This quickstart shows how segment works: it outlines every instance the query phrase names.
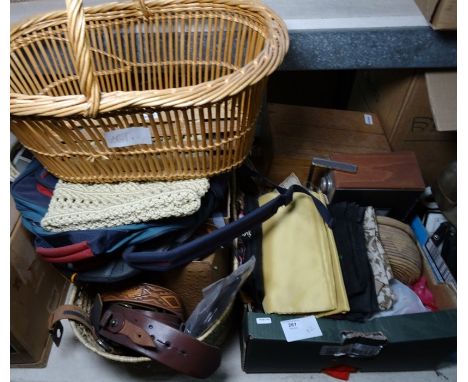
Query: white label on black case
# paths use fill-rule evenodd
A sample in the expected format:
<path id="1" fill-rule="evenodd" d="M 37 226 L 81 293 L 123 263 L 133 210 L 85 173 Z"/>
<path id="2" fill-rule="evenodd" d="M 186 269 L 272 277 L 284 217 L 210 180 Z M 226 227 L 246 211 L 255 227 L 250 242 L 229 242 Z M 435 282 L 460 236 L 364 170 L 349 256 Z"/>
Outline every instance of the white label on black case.
<path id="1" fill-rule="evenodd" d="M 316 319 L 314 316 L 308 316 L 300 318 L 282 321 L 280 322 L 287 341 L 287 342 L 291 342 L 309 338 L 319 337 L 323 335 Z"/>

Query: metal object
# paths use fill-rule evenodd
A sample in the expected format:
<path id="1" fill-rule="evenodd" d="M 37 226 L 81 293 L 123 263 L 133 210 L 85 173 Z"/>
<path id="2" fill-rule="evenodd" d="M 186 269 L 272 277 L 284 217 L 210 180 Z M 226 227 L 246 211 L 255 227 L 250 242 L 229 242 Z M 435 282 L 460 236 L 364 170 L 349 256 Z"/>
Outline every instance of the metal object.
<path id="1" fill-rule="evenodd" d="M 322 185 L 322 180 L 326 171 L 333 170 L 351 173 L 356 173 L 358 169 L 358 165 L 332 160 L 325 158 L 314 157 L 311 164 L 306 184 L 306 189 L 311 189 L 312 185 L 316 184 L 319 179 L 318 187 L 322 192 L 326 193 L 330 188 L 333 184 L 332 178 L 327 178 Z M 316 171 L 317 168 L 320 171 Z"/>
<path id="2" fill-rule="evenodd" d="M 358 165 L 342 162 L 340 162 L 333 160 L 322 158 L 318 158 L 316 157 L 312 159 L 312 165 L 314 166 L 326 168 L 340 171 L 352 173 L 356 173 L 358 168 Z"/>
<path id="3" fill-rule="evenodd" d="M 320 179 L 320 183 L 319 188 L 321 192 L 326 193 L 327 193 L 333 189 L 334 183 L 330 173 L 329 173 Z"/>
<path id="4" fill-rule="evenodd" d="M 333 175 L 331 171 L 330 171 L 324 175 L 320 180 L 319 186 L 319 190 L 326 195 L 329 202 L 331 202 L 333 198 L 336 189 L 334 180 Z"/>

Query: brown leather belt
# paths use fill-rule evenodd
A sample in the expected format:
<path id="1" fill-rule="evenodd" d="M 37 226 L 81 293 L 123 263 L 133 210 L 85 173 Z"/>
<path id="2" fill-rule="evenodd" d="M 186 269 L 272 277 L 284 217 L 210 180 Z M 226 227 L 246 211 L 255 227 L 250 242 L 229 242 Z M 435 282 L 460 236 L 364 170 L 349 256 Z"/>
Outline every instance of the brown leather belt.
<path id="1" fill-rule="evenodd" d="M 146 283 L 142 283 L 136 286 L 119 291 L 101 293 L 103 303 L 104 302 L 130 302 L 134 305 L 140 305 L 144 307 L 148 307 L 166 310 L 178 316 L 183 320 L 184 314 L 183 303 L 179 296 L 171 290 L 152 284 Z"/>
<path id="2" fill-rule="evenodd" d="M 143 284 L 139 286 L 116 292 L 97 295 L 90 314 L 86 314 L 81 308 L 71 305 L 60 306 L 52 315 L 49 324 L 49 329 L 56 344 L 60 342 L 58 331 L 63 331 L 63 327 L 59 321 L 65 319 L 76 321 L 84 325 L 94 336 L 99 344 L 106 348 L 107 341 L 124 346 L 182 373 L 199 378 L 209 377 L 219 366 L 221 358 L 220 350 L 216 347 L 206 344 L 180 331 L 183 320 L 183 311 L 180 298 L 170 290 L 150 284 Z"/>
<path id="3" fill-rule="evenodd" d="M 101 298 L 103 303 L 119 303 L 124 306 L 142 310 L 141 314 L 149 315 L 153 319 L 159 321 L 177 329 L 181 328 L 184 318 L 184 314 L 183 303 L 179 296 L 172 291 L 163 287 L 147 283 L 143 283 L 125 290 L 102 293 Z"/>
<path id="4" fill-rule="evenodd" d="M 211 375 L 219 366 L 221 358 L 219 348 L 206 344 L 171 327 L 141 314 L 138 310 L 126 308 L 117 304 L 112 304 L 105 310 L 100 322 L 99 335 L 134 350 L 178 371 L 194 377 L 205 378 Z"/>

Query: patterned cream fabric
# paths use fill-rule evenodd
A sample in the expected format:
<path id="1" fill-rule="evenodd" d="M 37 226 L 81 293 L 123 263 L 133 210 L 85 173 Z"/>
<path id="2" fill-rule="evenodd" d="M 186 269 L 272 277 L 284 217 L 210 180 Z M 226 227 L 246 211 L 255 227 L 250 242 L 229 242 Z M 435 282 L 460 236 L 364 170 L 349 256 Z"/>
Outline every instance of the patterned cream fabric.
<path id="1" fill-rule="evenodd" d="M 367 249 L 368 257 L 375 280 L 375 287 L 379 309 L 382 310 L 386 310 L 391 308 L 395 299 L 390 286 L 390 280 L 393 279 L 393 274 L 387 258 L 386 259 L 384 248 L 380 240 L 379 235 L 378 226 L 375 213 L 373 207 L 367 207 L 364 216 L 364 223 L 363 223 Z"/>
<path id="2" fill-rule="evenodd" d="M 205 178 L 200 179 L 166 182 L 125 182 L 113 184 L 81 184 L 58 181 L 47 212 L 41 222 L 43 228 L 50 231 L 57 232 L 103 228 L 150 221 L 170 217 L 177 217 L 191 215 L 199 209 L 201 204 L 201 197 L 209 190 L 209 181 Z"/>

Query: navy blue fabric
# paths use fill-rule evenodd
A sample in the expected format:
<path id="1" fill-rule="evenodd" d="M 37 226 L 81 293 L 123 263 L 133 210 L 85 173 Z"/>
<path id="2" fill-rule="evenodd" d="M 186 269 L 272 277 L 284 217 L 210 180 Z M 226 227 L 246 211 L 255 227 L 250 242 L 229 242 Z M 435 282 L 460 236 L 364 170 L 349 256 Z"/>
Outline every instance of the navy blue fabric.
<path id="1" fill-rule="evenodd" d="M 35 247 L 55 248 L 86 241 L 95 256 L 107 255 L 122 251 L 127 246 L 148 241 L 154 249 L 160 247 L 174 245 L 189 237 L 188 233 L 193 232 L 207 220 L 220 205 L 225 196 L 227 188 L 226 176 L 216 177 L 210 180 L 210 189 L 202 199 L 200 209 L 194 214 L 186 217 L 168 218 L 144 223 L 124 225 L 102 229 L 60 232 L 52 232 L 45 230 L 40 226 L 40 222 L 47 210 L 51 198 L 38 190 L 37 185 L 41 184 L 52 191 L 58 179 L 49 174 L 44 178 L 44 170 L 41 164 L 34 160 L 16 180 L 12 185 L 11 192 L 18 210 L 21 214 L 23 226 L 35 235 Z"/>
<path id="2" fill-rule="evenodd" d="M 325 223 L 332 229 L 333 227 L 334 219 L 332 215 L 329 211 L 326 205 L 325 205 L 310 192 L 302 186 L 298 185 L 293 185 L 294 192 L 299 192 L 304 193 L 310 196 L 314 204 Z M 272 187 L 276 189 L 281 195 L 285 193 L 289 190 L 281 187 L 263 175 L 252 169 L 246 166 L 245 166 L 240 169 L 245 175 L 258 178 L 262 181 L 268 184 Z"/>
<path id="3" fill-rule="evenodd" d="M 119 256 L 107 256 L 105 259 L 101 256 L 72 265 L 64 265 L 54 264 L 59 270 L 63 274 L 70 279 L 74 274 L 74 283 L 82 283 L 105 284 L 125 281 L 139 276 L 144 272 L 129 265 Z M 94 261 L 96 260 L 104 260 L 102 261 Z"/>
<path id="4" fill-rule="evenodd" d="M 202 199 L 201 208 L 194 214 L 188 217 L 163 219 L 146 223 L 126 225 L 111 228 L 81 231 L 72 231 L 57 233 L 46 231 L 39 224 L 47 210 L 51 198 L 38 190 L 38 184 L 52 191 L 57 181 L 52 175 L 45 173 L 43 168 L 37 161 L 33 161 L 11 186 L 11 193 L 22 216 L 24 226 L 35 235 L 36 247 L 55 248 L 86 241 L 96 257 L 109 256 L 109 261 L 98 266 L 91 261 L 86 260 L 81 264 L 68 264 L 60 266 L 64 274 L 78 272 L 77 280 L 89 282 L 107 282 L 121 280 L 137 274 L 140 270 L 161 272 L 185 265 L 193 260 L 207 256 L 220 246 L 230 244 L 234 238 L 256 227 L 275 214 L 280 207 L 291 203 L 294 192 L 300 192 L 311 196 L 320 214 L 328 225 L 332 225 L 332 218 L 326 207 L 302 186 L 295 185 L 287 189 L 276 186 L 279 196 L 259 208 L 250 212 L 240 219 L 206 235 L 190 240 L 193 234 L 215 211 L 221 207 L 227 190 L 227 174 L 210 179 L 210 189 Z M 126 264 L 122 264 L 119 255 L 116 259 L 115 254 L 121 255 Z M 91 264 L 91 268 L 86 269 L 86 264 Z"/>

